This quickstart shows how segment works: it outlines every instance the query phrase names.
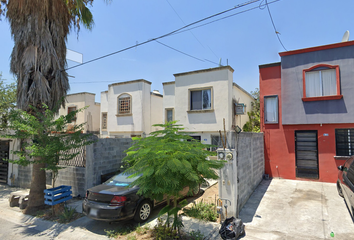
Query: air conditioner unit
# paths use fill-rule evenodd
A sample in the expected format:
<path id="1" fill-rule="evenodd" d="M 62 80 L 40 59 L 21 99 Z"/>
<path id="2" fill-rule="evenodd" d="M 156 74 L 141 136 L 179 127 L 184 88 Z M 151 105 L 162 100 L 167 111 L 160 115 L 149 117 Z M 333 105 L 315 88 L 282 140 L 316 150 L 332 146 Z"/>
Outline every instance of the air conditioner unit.
<path id="1" fill-rule="evenodd" d="M 238 115 L 244 115 L 246 111 L 246 105 L 242 103 L 235 103 L 235 114 Z"/>

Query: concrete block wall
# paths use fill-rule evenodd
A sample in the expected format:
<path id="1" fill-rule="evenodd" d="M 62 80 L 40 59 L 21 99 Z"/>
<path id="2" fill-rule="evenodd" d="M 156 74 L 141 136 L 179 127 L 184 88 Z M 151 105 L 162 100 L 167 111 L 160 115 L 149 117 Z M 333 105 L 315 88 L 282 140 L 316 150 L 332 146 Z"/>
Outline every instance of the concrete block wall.
<path id="1" fill-rule="evenodd" d="M 101 175 L 109 173 L 120 170 L 121 164 L 122 164 L 122 160 L 127 154 L 123 152 L 127 149 L 132 145 L 132 139 L 128 138 L 106 138 L 104 139 L 100 139 L 95 143 L 93 145 L 90 151 L 93 151 L 92 157 L 94 158 L 93 165 L 89 166 L 87 174 L 92 178 L 89 182 L 87 186 L 88 188 L 96 185 L 101 183 Z M 88 157 L 87 162 L 90 161 Z"/>
<path id="2" fill-rule="evenodd" d="M 132 139 L 128 138 L 120 138 L 115 139 L 111 138 L 101 139 L 95 137 L 98 141 L 86 147 L 86 167 L 62 166 L 65 168 L 60 169 L 54 186 L 67 185 L 72 186 L 73 197 L 77 197 L 79 195 L 83 198 L 87 189 L 92 187 L 101 183 L 101 175 L 119 170 L 122 163 L 122 159 L 127 155 L 123 152 L 132 145 Z M 30 164 L 29 166 L 19 166 L 17 182 L 21 188 L 30 188 L 32 167 Z M 51 172 L 47 172 L 47 184 L 51 186 Z"/>
<path id="3" fill-rule="evenodd" d="M 18 186 L 22 188 L 30 188 L 31 181 L 32 175 L 32 165 L 24 166 L 20 166 L 19 164 L 18 169 L 18 177 L 16 182 L 16 186 Z"/>
<path id="4" fill-rule="evenodd" d="M 11 186 L 16 186 L 22 188 L 30 188 L 31 181 L 32 177 L 32 165 L 24 166 L 18 165 L 18 176 L 15 180 Z M 46 183 L 47 185 L 51 185 L 52 183 L 51 177 L 52 179 L 52 173 L 48 171 L 47 173 L 46 171 Z"/>
<path id="5" fill-rule="evenodd" d="M 72 196 L 75 197 L 79 196 L 84 198 L 86 189 L 85 188 L 86 171 L 84 167 L 65 166 L 67 167 L 64 168 L 59 170 L 57 178 L 55 182 L 55 186 L 65 185 L 73 187 L 72 188 Z"/>
<path id="6" fill-rule="evenodd" d="M 238 186 L 238 207 L 239 211 L 247 201 L 255 189 L 261 181 L 263 177 L 264 173 L 264 143 L 263 133 L 249 133 L 243 132 L 237 135 L 237 140 L 235 135 L 233 138 L 233 143 L 237 143 L 237 148 L 238 154 L 237 158 L 238 164 L 237 172 L 239 181 Z"/>

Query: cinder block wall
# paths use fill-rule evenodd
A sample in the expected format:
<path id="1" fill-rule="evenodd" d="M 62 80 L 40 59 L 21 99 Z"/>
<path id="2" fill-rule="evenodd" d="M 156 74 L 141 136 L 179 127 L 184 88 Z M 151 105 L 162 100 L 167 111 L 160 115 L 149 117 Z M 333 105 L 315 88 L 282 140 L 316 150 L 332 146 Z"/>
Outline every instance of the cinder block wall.
<path id="1" fill-rule="evenodd" d="M 18 169 L 18 177 L 16 183 L 17 183 L 19 187 L 24 188 L 30 188 L 32 172 L 32 167 L 31 165 L 25 166 L 20 166 L 19 164 Z"/>
<path id="2" fill-rule="evenodd" d="M 132 145 L 132 139 L 128 138 L 104 138 L 95 143 L 87 148 L 87 152 L 91 151 L 93 152 L 87 155 L 87 162 L 89 162 L 91 157 L 93 157 L 92 165 L 86 167 L 87 184 L 87 188 L 100 184 L 101 180 L 101 175 L 120 170 L 122 160 L 127 154 L 123 152 L 127 149 Z"/>
<path id="3" fill-rule="evenodd" d="M 234 135 L 233 138 L 233 144 L 237 142 L 237 148 L 238 154 L 237 158 L 238 162 L 238 170 L 237 172 L 239 181 L 238 186 L 238 206 L 239 212 L 262 179 L 264 174 L 264 143 L 263 133 L 247 133 L 243 132 L 237 135 L 238 141 Z"/>
<path id="4" fill-rule="evenodd" d="M 97 139 L 97 142 L 89 146 L 86 146 L 86 167 L 63 166 L 64 168 L 59 170 L 59 173 L 55 182 L 55 186 L 65 185 L 72 186 L 73 197 L 76 197 L 80 195 L 81 197 L 85 196 L 86 189 L 92 187 L 101 183 L 101 175 L 108 173 L 114 172 L 119 170 L 122 163 L 122 159 L 127 155 L 123 152 L 132 145 L 132 139 L 128 138 L 115 139 L 109 138 L 104 139 Z M 19 166 L 18 173 L 18 185 L 22 188 L 30 188 L 31 178 L 32 166 Z M 51 176 L 50 172 L 47 172 L 47 184 L 51 186 Z"/>
<path id="5" fill-rule="evenodd" d="M 55 182 L 55 186 L 65 185 L 73 187 L 72 188 L 72 196 L 75 197 L 79 196 L 84 198 L 86 189 L 85 188 L 85 176 L 86 172 L 84 167 L 65 166 L 67 167 L 64 168 L 59 170 L 57 178 Z"/>

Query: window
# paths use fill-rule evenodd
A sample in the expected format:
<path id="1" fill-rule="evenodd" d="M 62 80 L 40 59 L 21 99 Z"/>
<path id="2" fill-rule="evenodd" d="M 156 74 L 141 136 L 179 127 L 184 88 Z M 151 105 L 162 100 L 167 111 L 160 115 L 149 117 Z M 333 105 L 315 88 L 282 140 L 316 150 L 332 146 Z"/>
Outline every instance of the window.
<path id="1" fill-rule="evenodd" d="M 341 97 L 340 93 L 339 80 L 339 66 L 335 66 L 320 64 L 308 69 L 303 70 L 303 94 L 304 96 L 303 101 L 307 101 L 335 99 L 340 99 Z"/>
<path id="2" fill-rule="evenodd" d="M 107 128 L 107 113 L 102 113 L 102 130 L 106 130 Z"/>
<path id="3" fill-rule="evenodd" d="M 278 96 L 265 96 L 264 99 L 264 117 L 265 123 L 278 123 Z"/>
<path id="4" fill-rule="evenodd" d="M 130 114 L 131 112 L 131 96 L 128 94 L 123 94 L 118 97 L 118 115 L 123 115 Z"/>
<path id="5" fill-rule="evenodd" d="M 174 120 L 174 115 L 173 117 L 174 113 L 173 115 L 173 109 L 165 109 L 166 113 L 166 122 L 169 122 Z"/>
<path id="6" fill-rule="evenodd" d="M 336 155 L 339 156 L 349 156 L 354 155 L 354 129 L 335 129 L 336 147 Z"/>
<path id="7" fill-rule="evenodd" d="M 68 107 L 68 115 L 71 111 L 72 112 L 77 110 L 76 106 L 74 107 Z M 77 119 L 76 114 L 72 119 L 71 123 L 72 122 L 76 122 Z"/>
<path id="8" fill-rule="evenodd" d="M 191 90 L 190 93 L 190 110 L 206 110 L 211 109 L 211 101 L 212 103 L 211 94 L 211 88 L 207 89 L 199 90 Z"/>
<path id="9" fill-rule="evenodd" d="M 195 140 L 201 142 L 201 136 L 189 136 L 191 137 Z M 191 139 L 186 140 L 189 141 L 191 141 Z"/>
<path id="10" fill-rule="evenodd" d="M 222 148 L 223 146 L 220 136 L 221 135 L 211 135 L 211 145 L 215 145 L 215 147 L 213 147 L 212 146 L 211 151 L 216 151 L 218 147 L 219 148 Z"/>

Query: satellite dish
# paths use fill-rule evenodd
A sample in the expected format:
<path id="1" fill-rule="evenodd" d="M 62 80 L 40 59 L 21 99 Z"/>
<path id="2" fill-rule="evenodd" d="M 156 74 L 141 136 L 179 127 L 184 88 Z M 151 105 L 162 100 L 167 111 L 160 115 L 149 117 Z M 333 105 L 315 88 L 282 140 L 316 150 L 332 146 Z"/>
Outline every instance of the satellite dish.
<path id="1" fill-rule="evenodd" d="M 348 30 L 344 33 L 342 40 L 342 42 L 347 42 L 349 40 L 349 36 L 350 34 Z"/>

